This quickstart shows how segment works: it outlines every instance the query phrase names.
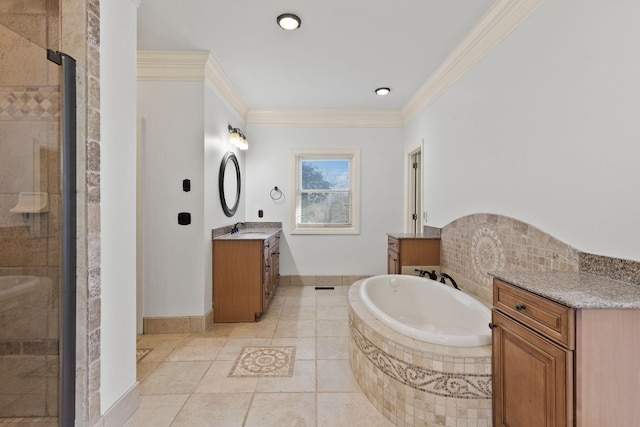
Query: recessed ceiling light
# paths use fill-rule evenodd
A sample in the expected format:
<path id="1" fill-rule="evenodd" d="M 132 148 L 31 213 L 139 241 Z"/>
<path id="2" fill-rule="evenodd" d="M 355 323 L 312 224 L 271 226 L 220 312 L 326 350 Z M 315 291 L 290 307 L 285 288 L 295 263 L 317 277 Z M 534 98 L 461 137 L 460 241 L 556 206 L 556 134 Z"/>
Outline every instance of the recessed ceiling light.
<path id="1" fill-rule="evenodd" d="M 280 27 L 285 30 L 295 30 L 301 26 L 301 19 L 297 15 L 289 13 L 281 15 L 277 17 L 277 22 Z"/>
<path id="2" fill-rule="evenodd" d="M 386 95 L 390 93 L 390 88 L 386 87 L 379 87 L 381 88 L 377 88 L 375 91 L 376 94 L 382 96 Z"/>

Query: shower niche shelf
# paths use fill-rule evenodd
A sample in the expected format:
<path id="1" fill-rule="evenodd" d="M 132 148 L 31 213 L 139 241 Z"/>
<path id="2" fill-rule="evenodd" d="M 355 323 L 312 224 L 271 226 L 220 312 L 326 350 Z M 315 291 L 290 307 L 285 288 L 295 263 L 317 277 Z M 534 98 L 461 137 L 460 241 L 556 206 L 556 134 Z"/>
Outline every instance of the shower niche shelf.
<path id="1" fill-rule="evenodd" d="M 18 195 L 18 202 L 16 206 L 10 209 L 10 212 L 15 213 L 29 214 L 36 213 L 44 213 L 49 211 L 49 200 L 48 193 L 44 192 L 20 192 Z"/>

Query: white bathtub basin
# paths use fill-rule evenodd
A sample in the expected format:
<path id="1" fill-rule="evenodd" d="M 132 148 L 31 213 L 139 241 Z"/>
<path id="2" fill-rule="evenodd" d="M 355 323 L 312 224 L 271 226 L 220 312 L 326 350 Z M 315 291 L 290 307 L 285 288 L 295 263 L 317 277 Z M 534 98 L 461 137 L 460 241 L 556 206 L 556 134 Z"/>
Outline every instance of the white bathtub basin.
<path id="1" fill-rule="evenodd" d="M 433 280 L 407 275 L 382 275 L 365 279 L 360 288 L 360 297 L 367 310 L 387 326 L 402 334 L 415 339 L 435 344 L 460 347 L 483 346 L 491 343 L 491 335 L 488 326 L 491 320 L 491 312 L 483 303 L 469 295 L 452 287 Z"/>

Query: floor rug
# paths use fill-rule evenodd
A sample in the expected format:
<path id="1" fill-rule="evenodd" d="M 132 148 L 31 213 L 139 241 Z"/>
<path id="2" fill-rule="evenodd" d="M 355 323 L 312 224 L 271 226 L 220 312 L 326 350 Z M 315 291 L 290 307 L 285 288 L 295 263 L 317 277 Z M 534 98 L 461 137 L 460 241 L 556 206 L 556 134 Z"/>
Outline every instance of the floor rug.
<path id="1" fill-rule="evenodd" d="M 296 346 L 283 346 L 281 347 L 244 347 L 229 374 L 228 377 L 289 377 L 293 375 Z"/>
<path id="2" fill-rule="evenodd" d="M 141 349 L 136 349 L 136 362 L 138 362 L 141 360 L 148 354 L 152 351 L 152 349 L 146 348 L 139 348 Z"/>

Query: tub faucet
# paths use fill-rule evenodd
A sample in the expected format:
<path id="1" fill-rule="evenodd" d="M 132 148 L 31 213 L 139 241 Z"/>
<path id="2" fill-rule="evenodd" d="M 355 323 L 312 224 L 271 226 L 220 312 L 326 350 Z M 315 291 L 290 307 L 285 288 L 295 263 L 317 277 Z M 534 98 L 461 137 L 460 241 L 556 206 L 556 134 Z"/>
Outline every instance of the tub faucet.
<path id="1" fill-rule="evenodd" d="M 235 223 L 230 233 L 233 234 L 237 233 L 239 232 L 238 225 L 240 224 L 244 226 L 246 224 L 243 222 L 237 222 L 239 223 Z"/>
<path id="2" fill-rule="evenodd" d="M 441 273 L 440 276 L 441 277 L 440 280 L 441 283 L 446 283 L 445 279 L 449 279 L 451 283 L 455 289 L 460 290 L 460 289 L 452 277 L 445 273 Z"/>
<path id="3" fill-rule="evenodd" d="M 430 280 L 438 280 L 438 277 L 434 270 L 430 271 L 418 269 L 415 269 L 415 271 L 419 273 L 419 277 L 425 277 L 425 275 L 428 275 Z"/>

